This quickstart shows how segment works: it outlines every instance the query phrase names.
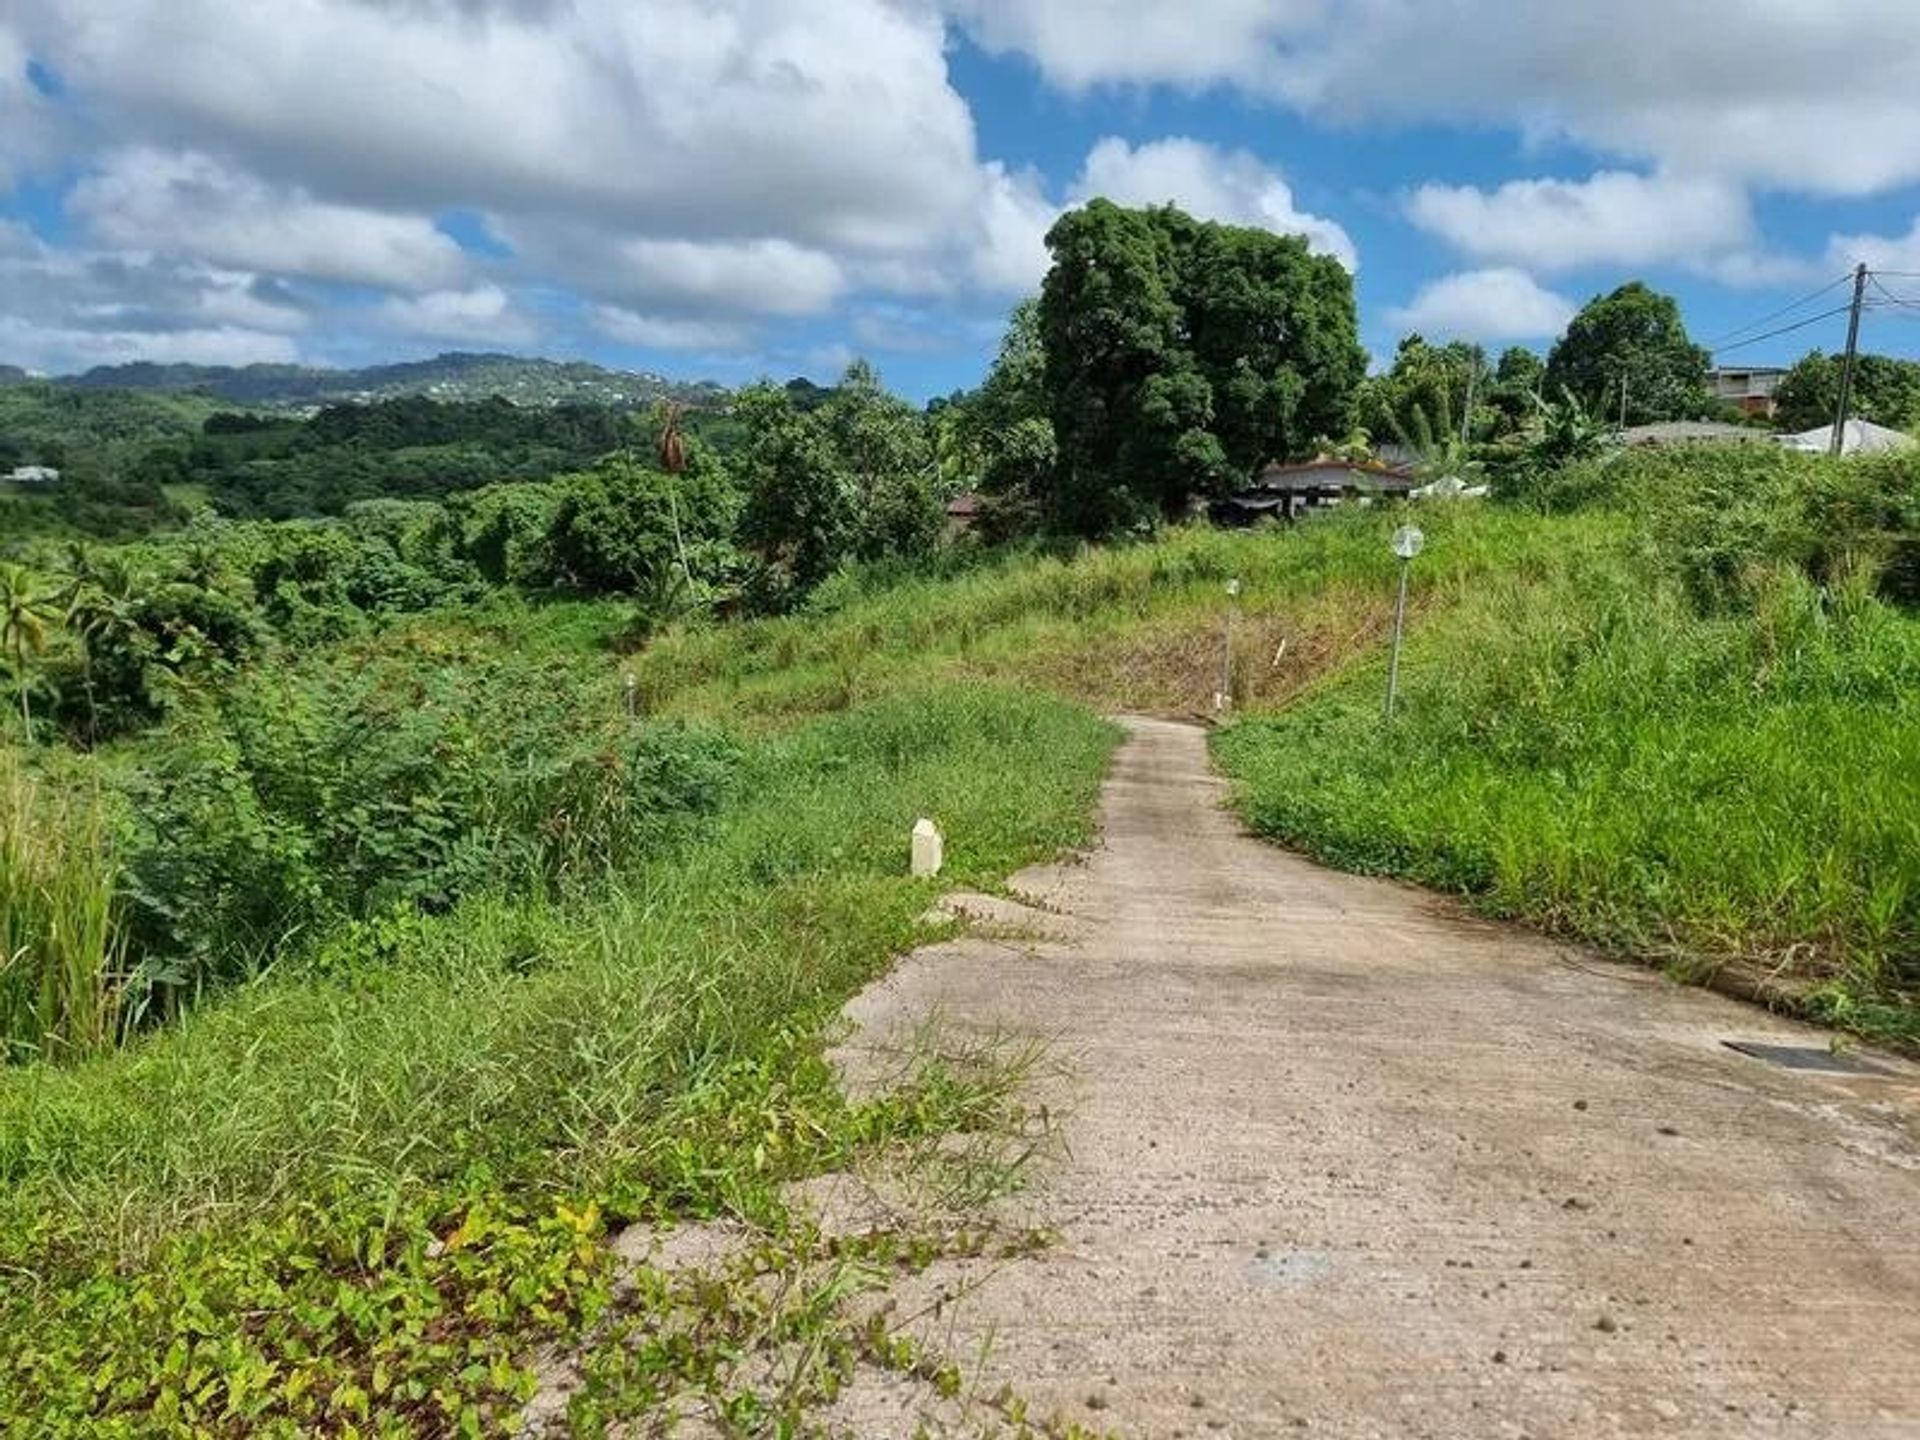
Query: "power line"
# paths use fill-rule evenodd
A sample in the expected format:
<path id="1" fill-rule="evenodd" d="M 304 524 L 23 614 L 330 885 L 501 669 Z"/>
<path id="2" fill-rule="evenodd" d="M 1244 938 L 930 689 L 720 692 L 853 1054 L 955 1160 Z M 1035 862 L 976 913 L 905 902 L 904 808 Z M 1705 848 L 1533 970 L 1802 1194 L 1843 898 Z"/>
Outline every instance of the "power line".
<path id="1" fill-rule="evenodd" d="M 1782 335 L 1788 334 L 1848 313 L 1852 307 L 1848 304 L 1778 329 L 1710 349 L 1709 354 L 1717 355 L 1764 342 Z"/>
<path id="2" fill-rule="evenodd" d="M 1853 280 L 1854 274 L 1849 270 L 1830 283 L 1784 307 L 1708 342 L 1709 351 L 1731 344 L 1749 331 L 1756 330 L 1781 318 Z"/>
<path id="3" fill-rule="evenodd" d="M 1880 282 L 1879 274 L 1892 272 L 1870 272 L 1869 279 L 1874 288 L 1879 291 L 1886 301 L 1898 306 L 1920 310 L 1920 301 L 1894 294 Z M 1876 309 L 1883 302 L 1876 302 Z"/>

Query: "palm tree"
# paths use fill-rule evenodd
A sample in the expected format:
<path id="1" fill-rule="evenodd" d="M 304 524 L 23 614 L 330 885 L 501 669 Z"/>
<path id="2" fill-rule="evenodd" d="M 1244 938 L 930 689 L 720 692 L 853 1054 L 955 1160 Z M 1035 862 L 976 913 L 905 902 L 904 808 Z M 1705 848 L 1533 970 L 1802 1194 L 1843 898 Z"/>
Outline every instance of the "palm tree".
<path id="1" fill-rule="evenodd" d="M 31 734 L 31 718 L 28 687 L 29 659 L 45 650 L 50 625 L 58 619 L 58 609 L 54 595 L 42 585 L 38 577 L 21 565 L 9 563 L 0 566 L 0 650 L 11 660 L 17 683 L 23 723 Z"/>
<path id="2" fill-rule="evenodd" d="M 1486 466 L 1473 453 L 1472 441 L 1454 425 L 1448 396 L 1443 392 L 1436 397 L 1433 415 L 1418 403 L 1411 407 L 1410 425 L 1401 425 L 1396 418 L 1395 427 L 1401 443 L 1415 454 L 1414 474 L 1424 485 L 1457 485 L 1462 488 L 1480 483 Z"/>
<path id="3" fill-rule="evenodd" d="M 81 644 L 89 718 L 90 739 L 98 739 L 98 711 L 95 691 L 96 663 L 103 654 L 124 654 L 139 631 L 138 610 L 143 581 L 121 556 L 111 554 L 104 561 L 73 567 L 68 584 L 63 590 L 66 626 Z"/>

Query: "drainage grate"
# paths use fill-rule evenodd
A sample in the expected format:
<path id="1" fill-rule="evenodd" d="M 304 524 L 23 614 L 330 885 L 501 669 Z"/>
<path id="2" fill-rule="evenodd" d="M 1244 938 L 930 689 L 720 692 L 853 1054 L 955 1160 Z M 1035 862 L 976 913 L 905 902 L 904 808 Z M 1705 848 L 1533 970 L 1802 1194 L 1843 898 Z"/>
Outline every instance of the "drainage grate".
<path id="1" fill-rule="evenodd" d="M 1884 1067 L 1854 1056 L 1818 1046 L 1798 1046 L 1727 1040 L 1722 1042 L 1727 1048 L 1782 1067 L 1796 1070 L 1853 1075 L 1889 1075 L 1893 1073 Z"/>

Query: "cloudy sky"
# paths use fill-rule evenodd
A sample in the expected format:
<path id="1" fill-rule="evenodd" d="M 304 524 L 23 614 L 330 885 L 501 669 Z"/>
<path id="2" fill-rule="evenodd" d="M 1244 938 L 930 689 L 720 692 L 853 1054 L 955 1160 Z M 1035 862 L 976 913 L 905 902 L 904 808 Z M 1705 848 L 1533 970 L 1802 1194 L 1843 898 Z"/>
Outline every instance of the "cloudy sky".
<path id="1" fill-rule="evenodd" d="M 1869 260 L 1896 292 L 1920 299 L 1920 33 L 1910 0 L 1754 0 L 1733 9 L 1681 0 L 1179 0 L 7 0 L 0 7 L 0 360 L 53 372 L 131 359 L 364 363 L 457 348 L 500 348 L 738 381 L 763 373 L 829 375 L 853 353 L 869 354 L 897 387 L 921 396 L 976 381 L 1011 304 L 1038 284 L 1050 218 L 1092 194 L 1297 232 L 1357 269 L 1364 341 L 1383 358 L 1403 331 L 1540 345 L 1592 294 L 1637 275 L 1680 294 L 1696 338 L 1715 342 Z M 1868 345 L 1920 354 L 1920 310 L 1886 305 L 1868 317 Z M 1837 317 L 1725 357 L 1777 361 L 1844 338 Z"/>

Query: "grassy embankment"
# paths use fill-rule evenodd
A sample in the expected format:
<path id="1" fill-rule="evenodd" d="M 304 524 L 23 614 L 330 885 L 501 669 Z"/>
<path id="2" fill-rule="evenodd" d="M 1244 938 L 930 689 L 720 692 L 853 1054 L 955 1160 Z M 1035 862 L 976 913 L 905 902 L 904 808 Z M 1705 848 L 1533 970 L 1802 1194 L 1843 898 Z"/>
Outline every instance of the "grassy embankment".
<path id="1" fill-rule="evenodd" d="M 949 881 L 983 883 L 1082 840 L 1113 732 L 1081 708 L 1000 689 L 917 686 L 826 717 L 796 712 L 744 742 L 660 723 L 642 730 L 680 739 L 661 751 L 623 749 L 617 666 L 592 644 L 620 620 L 609 607 L 424 622 L 378 643 L 422 680 L 405 707 L 459 709 L 460 679 L 524 691 L 571 663 L 600 707 L 605 786 L 524 787 L 549 802 L 532 856 L 552 860 L 556 825 L 589 831 L 549 885 L 488 827 L 516 814 L 456 785 L 431 793 L 430 826 L 390 827 L 374 799 L 332 792 L 343 735 L 301 709 L 335 687 L 228 708 L 233 735 L 285 708 L 293 719 L 222 752 L 215 788 L 256 790 L 276 861 L 289 868 L 321 848 L 338 872 L 349 827 L 440 848 L 361 858 L 437 885 L 464 876 L 459 896 L 426 895 L 426 912 L 353 889 L 302 899 L 312 936 L 282 936 L 265 967 L 113 1054 L 63 1066 L 43 1061 L 0 1072 L 0 1319 L 11 1338 L 0 1364 L 0 1429 L 23 1435 L 491 1433 L 531 1388 L 530 1344 L 598 1327 L 623 1337 L 576 1404 L 580 1425 L 647 1410 L 671 1389 L 743 1418 L 808 1402 L 845 1360 L 846 1336 L 806 1386 L 736 1380 L 716 1363 L 763 1328 L 823 1323 L 822 1293 L 844 1294 L 845 1274 L 796 1283 L 792 1312 L 769 1316 L 745 1282 L 638 1312 L 612 1294 L 611 1225 L 732 1214 L 784 1236 L 783 1183 L 1000 1113 L 1000 1080 L 926 1059 L 893 1094 L 856 1106 L 838 1094 L 820 1052 L 839 1004 L 918 936 L 931 887 L 904 877 L 906 831 L 917 813 L 939 815 L 951 835 Z M 585 799 L 642 809 L 662 777 L 629 772 L 682 757 L 704 768 L 703 799 L 670 817 L 583 814 Z M 511 736 L 467 736 L 451 722 L 425 737 L 449 771 Z M 296 833 L 272 807 L 273 791 L 304 778 L 300 808 L 338 814 Z M 757 1263 L 795 1273 L 823 1255 L 770 1238 Z M 675 1324 L 742 1332 L 708 1351 L 676 1338 Z M 362 727 L 368 764 L 413 753 Z M 861 1341 L 893 1363 L 915 1363 L 882 1335 Z M 9 882 L 43 879 L 3 847 Z M 392 776 L 394 808 L 408 809 L 411 770 Z M 21 791 L 6 819 L 13 835 L 34 799 Z M 141 757 L 103 754 L 103 777 Z M 404 730 L 392 707 L 360 715 Z M 325 659 L 357 674 L 369 657 Z M 139 746 L 186 746 L 174 733 Z M 528 657 L 502 671 L 501 649 Z"/>
<path id="2" fill-rule="evenodd" d="M 1920 618 L 1882 597 L 1907 582 L 1920 506 L 1914 466 L 1823 468 L 1824 462 L 1685 454 L 1627 461 L 1586 476 L 1601 504 L 1575 518 L 1535 520 L 1554 560 L 1518 555 L 1424 614 L 1410 633 L 1402 714 L 1390 728 L 1381 721 L 1383 679 L 1377 659 L 1283 714 L 1249 717 L 1220 736 L 1216 749 L 1255 828 L 1344 868 L 1396 875 L 1469 896 L 1488 910 L 1668 966 L 1881 1039 L 1920 1041 Z"/>

